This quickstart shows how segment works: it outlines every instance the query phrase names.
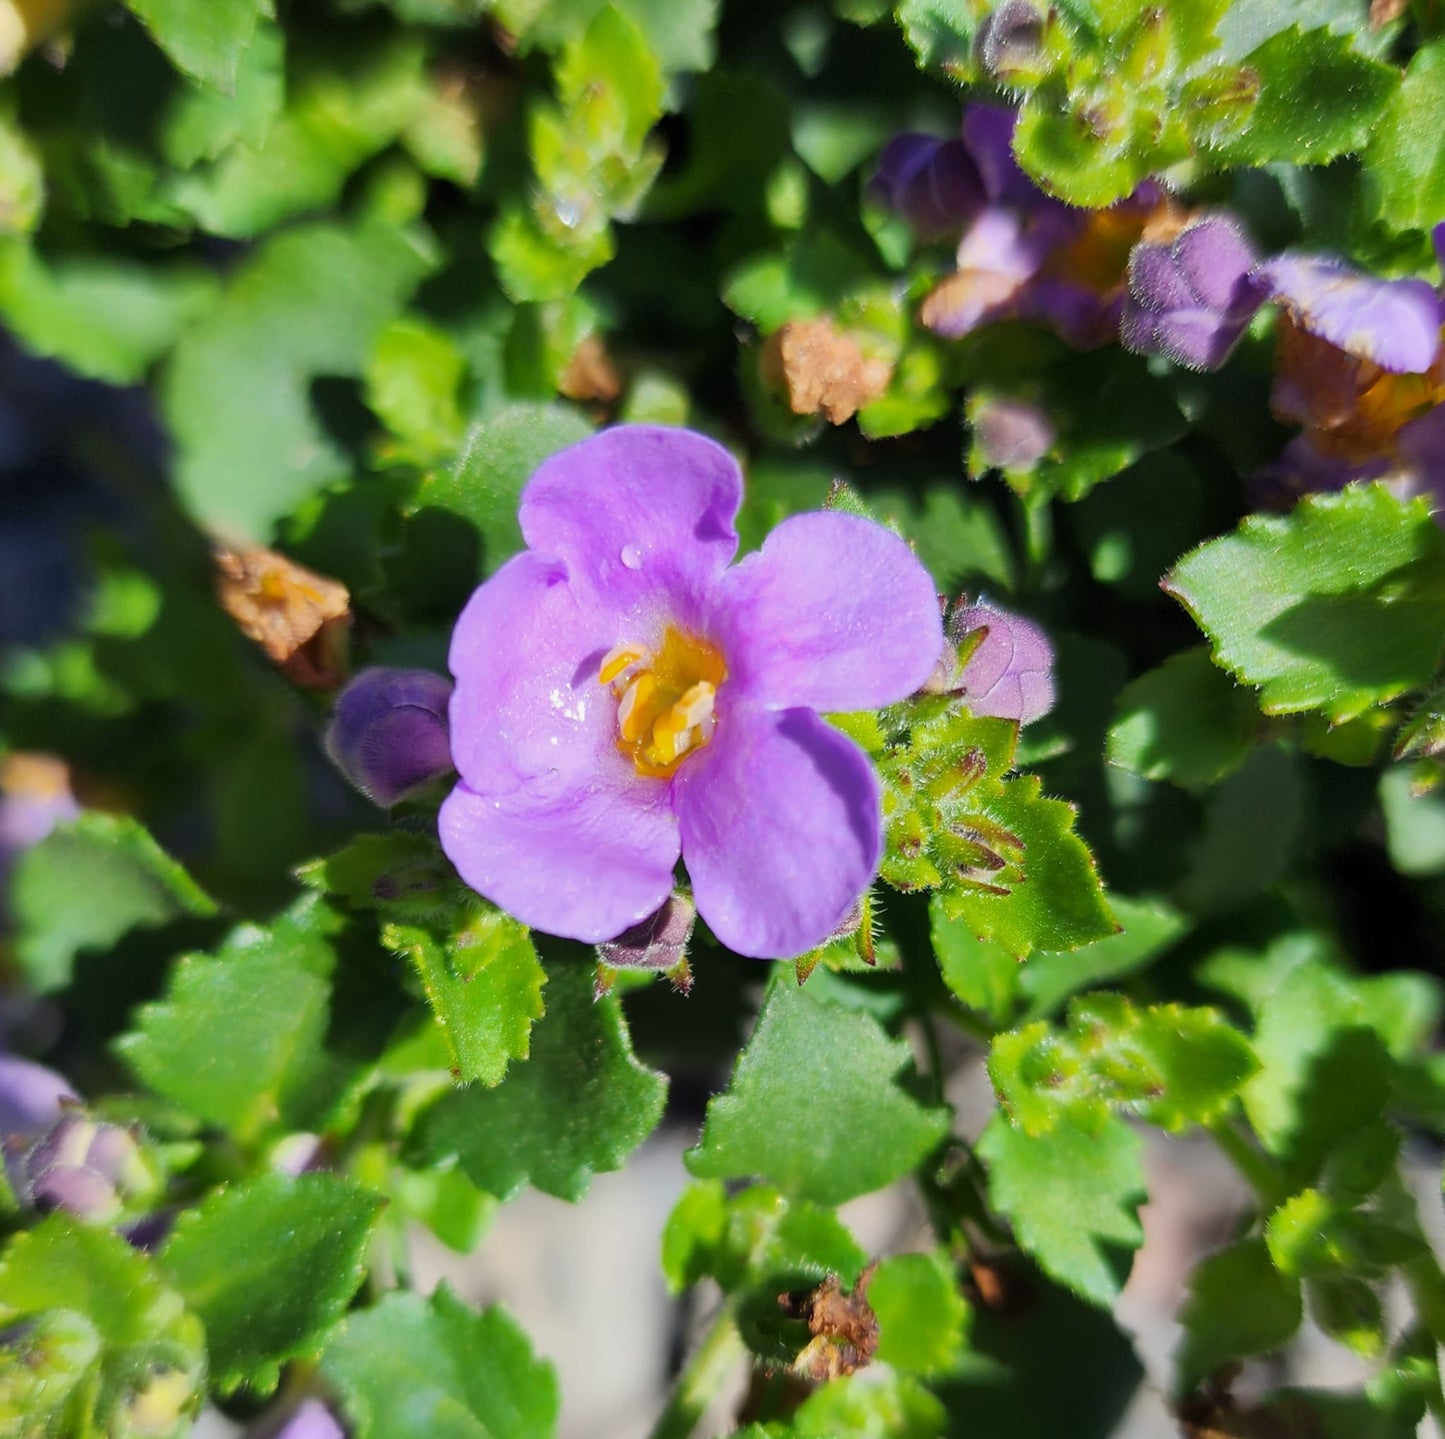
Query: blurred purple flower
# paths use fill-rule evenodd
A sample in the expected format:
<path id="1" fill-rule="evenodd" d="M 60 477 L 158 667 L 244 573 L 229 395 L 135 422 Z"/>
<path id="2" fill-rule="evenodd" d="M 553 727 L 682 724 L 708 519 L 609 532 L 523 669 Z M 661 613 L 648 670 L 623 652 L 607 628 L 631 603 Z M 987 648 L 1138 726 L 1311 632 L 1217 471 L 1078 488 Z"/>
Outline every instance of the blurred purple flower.
<path id="1" fill-rule="evenodd" d="M 891 139 L 878 157 L 877 168 L 867 190 L 871 199 L 905 218 L 920 240 L 929 241 L 955 236 L 984 203 L 983 182 L 962 139 L 943 139 L 919 133 L 903 133 Z"/>
<path id="2" fill-rule="evenodd" d="M 305 1400 L 277 1427 L 263 1428 L 261 1432 L 271 1439 L 346 1439 L 345 1432 L 329 1408 L 321 1399 L 313 1397 Z"/>
<path id="3" fill-rule="evenodd" d="M 1053 649 L 1042 629 L 1031 620 L 984 602 L 968 604 L 959 601 L 950 612 L 945 632 L 953 651 L 944 658 L 945 671 L 936 672 L 929 689 L 957 695 L 975 716 L 1014 719 L 1023 726 L 1045 715 L 1054 705 Z"/>
<path id="4" fill-rule="evenodd" d="M 10 867 L 18 856 L 44 839 L 56 825 L 77 818 L 82 811 L 70 788 L 70 772 L 64 762 L 52 756 L 32 753 L 12 753 L 0 758 L 0 885 L 4 884 Z"/>
<path id="5" fill-rule="evenodd" d="M 1445 494 L 1445 348 L 1441 345 L 1442 307 L 1438 293 L 1422 280 L 1384 280 L 1368 276 L 1331 257 L 1284 254 L 1256 269 L 1261 284 L 1284 311 L 1277 328 L 1271 407 L 1279 418 L 1299 424 L 1303 432 L 1288 444 L 1278 460 L 1254 479 L 1255 498 L 1261 503 L 1276 503 L 1305 492 L 1336 489 L 1354 480 L 1383 480 L 1402 495 L 1429 494 L 1440 512 Z M 1437 254 L 1445 243 L 1445 225 L 1435 231 Z"/>
<path id="6" fill-rule="evenodd" d="M 1262 302 L 1264 296 L 1251 274 L 1257 257 L 1238 223 L 1231 216 L 1213 214 L 1193 222 L 1167 244 L 1140 242 L 1131 253 L 1128 271 L 1129 294 L 1121 320 L 1121 339 L 1126 348 L 1141 354 L 1161 354 L 1174 363 L 1195 370 L 1219 369 Z"/>
<path id="7" fill-rule="evenodd" d="M 943 280 L 925 300 L 920 317 L 928 329 L 958 339 L 984 324 L 1009 319 L 1043 322 L 1077 349 L 1094 348 L 1117 338 L 1129 253 L 1141 238 L 1168 238 L 1181 224 L 1180 212 L 1161 186 L 1149 181 L 1108 209 L 1091 210 L 1068 206 L 1042 192 L 1018 165 L 1011 149 L 1016 112 L 995 106 L 971 105 L 963 114 L 963 146 L 979 177 L 984 201 L 971 212 L 957 249 L 957 271 Z"/>
<path id="8" fill-rule="evenodd" d="M 389 808 L 420 787 L 452 770 L 447 717 L 452 685 L 444 678 L 426 670 L 371 668 L 358 674 L 339 695 L 325 743 L 330 756 L 352 784 L 376 804 Z"/>
<path id="9" fill-rule="evenodd" d="M 37 1063 L 0 1053 L 0 1137 L 19 1136 L 34 1139 L 49 1130 L 60 1118 L 64 1101 L 77 1101 L 77 1095 L 63 1076 Z"/>
<path id="10" fill-rule="evenodd" d="M 519 521 L 528 546 L 476 591 L 456 627 L 449 662 L 458 682 L 451 706 L 453 750 L 461 781 L 440 809 L 441 844 L 468 885 L 540 930 L 595 943 L 611 939 L 655 913 L 671 892 L 679 852 L 686 861 L 698 910 L 722 942 L 747 956 L 788 957 L 812 948 L 831 931 L 872 878 L 881 853 L 879 786 L 866 755 L 817 713 L 872 708 L 903 698 L 927 677 L 943 644 L 933 582 L 902 540 L 862 518 L 837 512 L 794 515 L 771 533 L 761 551 L 730 568 L 743 481 L 733 458 L 715 442 L 686 430 L 622 425 L 546 460 L 522 492 Z"/>
<path id="11" fill-rule="evenodd" d="M 1014 473 L 1031 471 L 1050 450 L 1056 440 L 1056 430 L 1051 420 L 1041 407 L 1025 399 L 982 392 L 970 397 L 969 420 L 978 456 L 984 466 Z"/>
<path id="12" fill-rule="evenodd" d="M 79 1110 L 66 1112 L 24 1156 L 24 1194 L 31 1206 L 45 1214 L 59 1209 L 93 1222 L 109 1225 L 135 1200 L 147 1198 L 157 1189 L 157 1176 L 132 1131 L 125 1127 L 92 1119 Z"/>

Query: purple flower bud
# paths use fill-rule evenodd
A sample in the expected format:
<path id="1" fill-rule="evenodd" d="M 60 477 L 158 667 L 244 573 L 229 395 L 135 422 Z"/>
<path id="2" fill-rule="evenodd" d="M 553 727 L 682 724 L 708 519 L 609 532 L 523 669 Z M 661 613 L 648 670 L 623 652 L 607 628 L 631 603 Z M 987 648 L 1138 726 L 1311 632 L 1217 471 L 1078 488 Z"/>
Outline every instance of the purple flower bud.
<path id="1" fill-rule="evenodd" d="M 905 218 L 920 239 L 927 241 L 957 236 L 984 202 L 983 186 L 978 170 L 961 138 L 945 140 L 919 133 L 904 133 L 893 138 L 880 153 L 875 173 L 869 185 L 869 195 L 877 202 Z"/>
<path id="2" fill-rule="evenodd" d="M 1262 302 L 1262 294 L 1250 276 L 1257 257 L 1240 227 L 1229 217 L 1214 214 L 1188 226 L 1169 245 L 1141 242 L 1131 252 L 1128 277 L 1129 292 L 1121 323 L 1121 338 L 1126 348 L 1142 354 L 1161 354 L 1178 365 L 1197 370 L 1219 369 Z"/>
<path id="3" fill-rule="evenodd" d="M 598 946 L 598 954 L 603 963 L 613 968 L 645 969 L 666 971 L 677 967 L 684 960 L 696 917 L 696 910 L 691 900 L 675 891 L 655 913 L 615 938 Z"/>
<path id="4" fill-rule="evenodd" d="M 63 1101 L 75 1101 L 77 1096 L 66 1080 L 57 1073 L 36 1063 L 7 1055 L 0 1055 L 0 1136 L 17 1135 L 32 1138 L 42 1135 L 60 1120 Z"/>
<path id="5" fill-rule="evenodd" d="M 78 1111 L 64 1113 L 49 1133 L 29 1150 L 24 1161 L 25 1191 L 32 1206 L 44 1214 L 59 1209 L 97 1223 L 107 1224 L 117 1219 L 132 1199 L 149 1194 L 157 1188 L 156 1177 L 133 1133 L 122 1126 L 91 1120 Z"/>
<path id="6" fill-rule="evenodd" d="M 1439 351 L 1442 319 L 1440 299 L 1430 284 L 1418 279 L 1383 280 L 1360 272 L 1334 257 L 1286 252 L 1258 266 L 1254 276 L 1268 297 L 1283 306 L 1296 326 L 1358 358 L 1367 360 L 1392 373 L 1422 373 L 1430 368 Z"/>
<path id="7" fill-rule="evenodd" d="M 355 787 L 379 806 L 390 807 L 425 783 L 451 772 L 453 767 L 449 744 L 448 706 L 453 688 L 449 680 L 425 670 L 371 668 L 358 674 L 339 695 L 325 744 L 332 759 Z"/>
<path id="8" fill-rule="evenodd" d="M 1047 713 L 1054 706 L 1053 649 L 1043 631 L 1032 621 L 990 605 L 978 604 L 954 607 L 946 627 L 949 640 L 966 656 L 951 686 L 975 716 L 1006 718 L 1027 724 Z"/>
<path id="9" fill-rule="evenodd" d="M 984 393 L 971 405 L 969 417 L 978 458 L 984 467 L 1017 473 L 1028 473 L 1050 451 L 1056 437 L 1056 431 L 1047 414 L 1038 406 L 1024 399 Z"/>
<path id="10" fill-rule="evenodd" d="M 1027 74 L 1035 70 L 1043 59 L 1045 16 L 1028 0 L 1004 0 L 986 17 L 978 33 L 975 50 L 980 65 L 992 78 L 1006 80 L 1021 72 Z"/>

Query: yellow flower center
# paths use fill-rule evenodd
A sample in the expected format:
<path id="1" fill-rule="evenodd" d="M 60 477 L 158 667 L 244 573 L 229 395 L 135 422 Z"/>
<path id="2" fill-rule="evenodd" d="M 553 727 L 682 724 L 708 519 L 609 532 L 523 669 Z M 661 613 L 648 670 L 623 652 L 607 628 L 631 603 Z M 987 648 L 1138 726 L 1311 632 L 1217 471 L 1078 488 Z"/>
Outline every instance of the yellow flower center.
<path id="1" fill-rule="evenodd" d="M 717 688 L 727 676 L 722 655 L 707 642 L 669 625 L 655 653 L 640 643 L 619 643 L 601 660 L 598 682 L 611 687 L 618 700 L 618 748 L 629 757 L 640 774 L 661 778 L 669 777 L 685 757 L 706 745 L 715 731 L 714 705 Z"/>

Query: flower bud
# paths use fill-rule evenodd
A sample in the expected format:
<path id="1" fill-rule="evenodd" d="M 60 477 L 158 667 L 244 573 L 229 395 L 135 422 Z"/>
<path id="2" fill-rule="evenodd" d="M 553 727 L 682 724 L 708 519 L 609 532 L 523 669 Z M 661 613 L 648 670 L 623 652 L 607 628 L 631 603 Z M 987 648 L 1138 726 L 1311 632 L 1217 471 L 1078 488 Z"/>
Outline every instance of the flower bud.
<path id="1" fill-rule="evenodd" d="M 1251 274 L 1257 259 L 1246 237 L 1233 218 L 1213 214 L 1187 227 L 1169 244 L 1141 242 L 1132 249 L 1129 266 L 1129 293 L 1121 323 L 1121 337 L 1126 348 L 1142 354 L 1161 354 L 1178 365 L 1197 370 L 1218 370 L 1265 297 Z"/>
<path id="2" fill-rule="evenodd" d="M 1044 37 L 1046 16 L 1028 0 L 1004 0 L 985 19 L 977 35 L 975 50 L 981 68 L 994 79 L 1004 81 L 1029 79 L 1038 76 L 1045 61 Z"/>
<path id="3" fill-rule="evenodd" d="M 448 706 L 452 690 L 451 681 L 426 670 L 371 668 L 358 674 L 339 695 L 325 744 L 329 755 L 354 786 L 379 806 L 390 807 L 420 787 L 453 770 L 449 744 Z"/>
<path id="4" fill-rule="evenodd" d="M 1022 399 L 986 393 L 969 406 L 969 417 L 972 433 L 975 466 L 980 469 L 998 469 L 1010 474 L 1031 472 L 1053 447 L 1057 431 L 1048 416 L 1038 405 Z"/>
<path id="5" fill-rule="evenodd" d="M 945 626 L 949 639 L 964 657 L 949 689 L 963 700 L 975 716 L 1006 718 L 1027 724 L 1047 713 L 1054 706 L 1053 649 L 1043 631 L 1031 621 L 988 604 L 956 605 Z"/>
<path id="6" fill-rule="evenodd" d="M 696 908 L 686 895 L 674 892 L 655 913 L 615 938 L 597 946 L 599 957 L 604 964 L 613 968 L 671 970 L 684 961 L 696 918 Z"/>
<path id="7" fill-rule="evenodd" d="M 880 154 L 868 191 L 873 200 L 905 218 L 920 240 L 927 241 L 957 237 L 984 204 L 983 183 L 977 167 L 962 138 L 946 140 L 919 133 L 903 133 L 891 139 Z"/>
<path id="8" fill-rule="evenodd" d="M 132 1201 L 151 1195 L 158 1186 L 156 1174 L 132 1132 L 122 1126 L 91 1120 L 78 1111 L 64 1113 L 48 1134 L 27 1151 L 24 1163 L 25 1193 L 34 1208 L 44 1213 L 60 1209 L 92 1222 L 108 1224 L 116 1220 Z"/>

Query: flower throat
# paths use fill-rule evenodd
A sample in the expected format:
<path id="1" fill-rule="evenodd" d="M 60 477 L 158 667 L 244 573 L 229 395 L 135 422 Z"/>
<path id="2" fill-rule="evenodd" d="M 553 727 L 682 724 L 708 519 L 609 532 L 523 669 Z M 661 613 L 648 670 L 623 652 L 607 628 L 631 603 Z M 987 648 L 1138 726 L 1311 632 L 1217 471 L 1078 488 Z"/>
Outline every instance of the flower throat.
<path id="1" fill-rule="evenodd" d="M 669 624 L 655 653 L 639 643 L 619 643 L 603 658 L 598 675 L 599 684 L 610 685 L 618 699 L 617 744 L 640 774 L 660 778 L 670 777 L 685 757 L 709 743 L 716 726 L 714 711 L 716 690 L 728 673 L 720 653 L 708 643 Z"/>

